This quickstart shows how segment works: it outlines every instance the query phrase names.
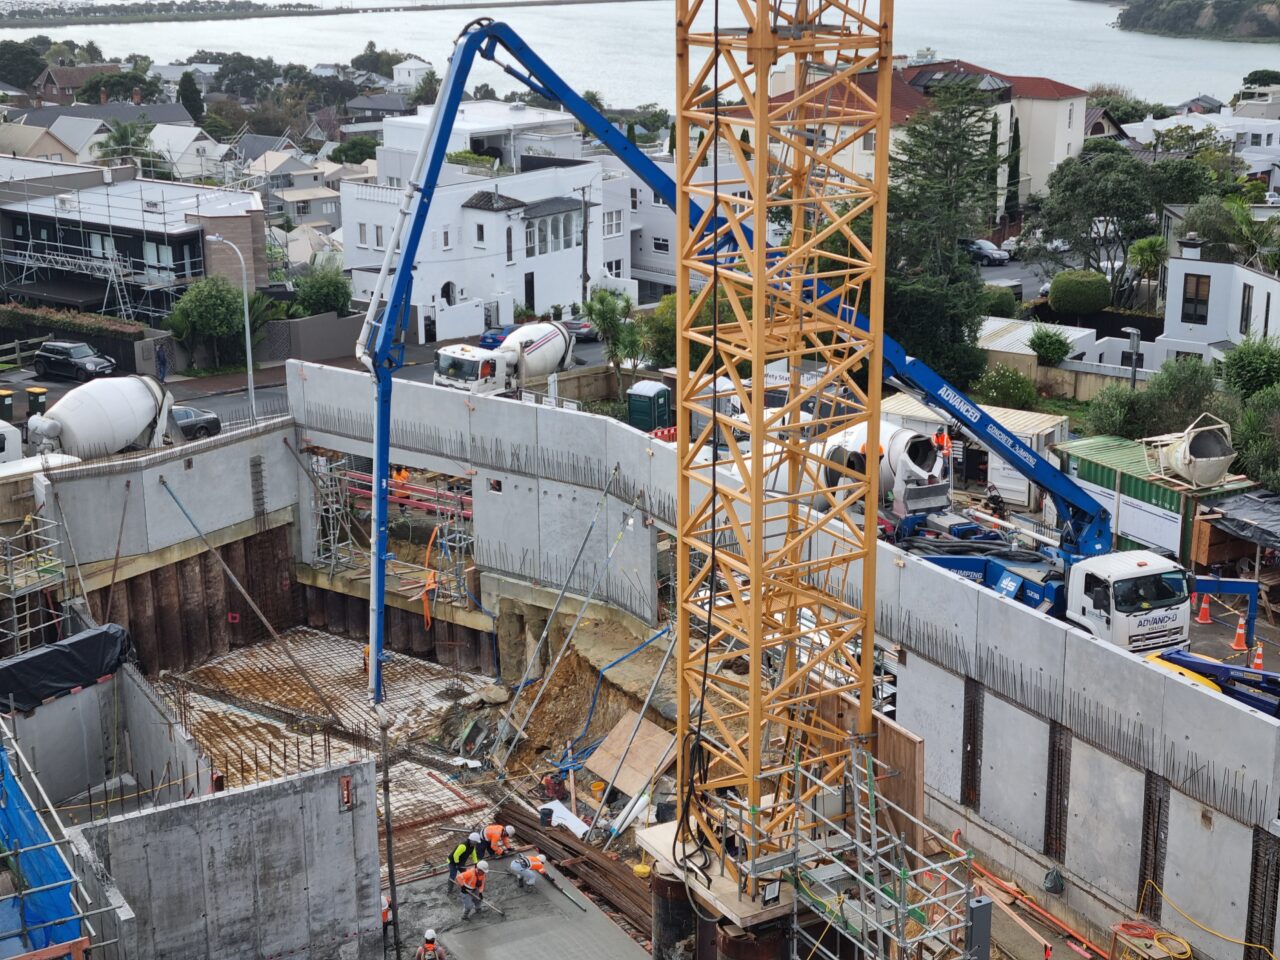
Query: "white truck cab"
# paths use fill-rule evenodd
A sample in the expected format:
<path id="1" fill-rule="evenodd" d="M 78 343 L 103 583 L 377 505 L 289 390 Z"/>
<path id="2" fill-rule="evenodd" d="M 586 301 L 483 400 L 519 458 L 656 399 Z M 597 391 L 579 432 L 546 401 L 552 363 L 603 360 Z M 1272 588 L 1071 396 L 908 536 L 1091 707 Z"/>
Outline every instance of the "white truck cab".
<path id="1" fill-rule="evenodd" d="M 1099 638 L 1136 652 L 1186 645 L 1189 638 L 1191 577 L 1179 563 L 1150 551 L 1122 551 L 1077 561 L 1071 566 L 1068 576 L 1065 618 Z"/>
<path id="2" fill-rule="evenodd" d="M 511 355 L 466 344 L 458 344 L 443 347 L 438 351 L 433 382 L 438 385 L 482 395 L 502 393 L 510 389 L 511 373 L 507 366 L 516 359 Z"/>

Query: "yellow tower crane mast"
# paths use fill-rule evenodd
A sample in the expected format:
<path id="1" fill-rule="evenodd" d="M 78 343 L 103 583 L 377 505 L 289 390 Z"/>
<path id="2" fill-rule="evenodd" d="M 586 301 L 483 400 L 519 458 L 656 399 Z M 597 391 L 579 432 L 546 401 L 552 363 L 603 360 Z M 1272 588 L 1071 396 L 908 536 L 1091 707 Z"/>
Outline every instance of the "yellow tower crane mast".
<path id="1" fill-rule="evenodd" d="M 787 850 L 794 833 L 806 827 L 806 806 L 825 785 L 838 788 L 850 770 L 856 744 L 869 745 L 872 717 L 875 556 L 890 93 L 892 0 L 677 0 L 677 223 L 688 223 L 691 202 L 704 211 L 702 222 L 682 239 L 678 259 L 678 702 L 684 706 L 677 729 L 682 828 L 672 855 L 681 864 L 721 857 L 745 893 L 754 897 L 761 858 Z M 834 436 L 849 430 L 864 437 L 866 457 L 824 454 Z M 868 317 L 863 330 L 849 321 L 855 311 Z"/>

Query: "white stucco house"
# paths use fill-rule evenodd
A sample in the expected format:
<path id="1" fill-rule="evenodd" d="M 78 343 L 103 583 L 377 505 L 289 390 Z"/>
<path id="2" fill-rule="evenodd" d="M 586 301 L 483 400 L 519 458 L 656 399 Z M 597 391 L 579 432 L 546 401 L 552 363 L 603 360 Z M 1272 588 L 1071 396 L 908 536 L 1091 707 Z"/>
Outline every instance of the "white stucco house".
<path id="1" fill-rule="evenodd" d="M 156 124 L 148 133 L 150 149 L 162 159 L 175 179 L 186 180 L 221 177 L 235 157 L 233 148 L 219 143 L 198 127 L 172 124 Z"/>
<path id="2" fill-rule="evenodd" d="M 477 335 L 487 327 L 513 323 L 517 306 L 539 313 L 581 302 L 585 291 L 599 284 L 635 295 L 635 283 L 610 272 L 625 255 L 630 229 L 629 178 L 606 170 L 598 159 L 585 157 L 574 119 L 567 114 L 496 101 L 470 101 L 459 109 L 449 145 L 450 153 L 465 151 L 490 158 L 484 165 L 445 164 L 416 260 L 412 298 L 414 334 L 420 342 Z M 371 297 L 405 185 L 430 123 L 432 106 L 416 115 L 385 120 L 385 142 L 377 154 L 377 183 L 341 182 L 345 266 L 351 271 L 355 298 Z"/>
<path id="3" fill-rule="evenodd" d="M 387 87 L 387 92 L 412 93 L 424 77 L 433 70 L 432 64 L 415 56 L 412 56 L 394 65 L 391 83 Z"/>
<path id="4" fill-rule="evenodd" d="M 1156 120 L 1150 116 L 1139 122 L 1124 125 L 1124 133 L 1145 146 L 1150 146 L 1157 141 L 1160 135 L 1180 126 L 1190 127 L 1194 130 L 1211 132 L 1228 145 L 1232 153 L 1246 164 L 1246 173 L 1266 182 L 1274 188 L 1280 181 L 1280 120 L 1262 116 L 1241 116 L 1228 107 L 1223 107 L 1221 113 L 1189 113 Z"/>

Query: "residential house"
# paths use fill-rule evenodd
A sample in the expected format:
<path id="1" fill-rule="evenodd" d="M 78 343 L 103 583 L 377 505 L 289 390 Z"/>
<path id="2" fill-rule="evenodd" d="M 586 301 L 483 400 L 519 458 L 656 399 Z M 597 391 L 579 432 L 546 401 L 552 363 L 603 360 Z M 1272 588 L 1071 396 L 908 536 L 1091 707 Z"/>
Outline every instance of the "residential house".
<path id="1" fill-rule="evenodd" d="M 363 164 L 338 163 L 322 159 L 314 161 L 313 166 L 321 172 L 324 185 L 332 189 L 338 190 L 341 182 L 345 180 L 354 180 L 362 182 L 376 182 L 377 172 L 377 160 L 372 158 Z"/>
<path id="2" fill-rule="evenodd" d="M 343 117 L 335 106 L 324 106 L 314 112 L 311 116 L 311 124 L 304 133 L 302 139 L 315 143 L 337 142 Z"/>
<path id="3" fill-rule="evenodd" d="M 311 72 L 313 76 L 323 79 L 330 78 L 345 78 L 348 68 L 341 64 L 335 63 L 320 63 L 311 68 Z"/>
<path id="4" fill-rule="evenodd" d="M 1122 126 L 1107 109 L 1100 107 L 1088 107 L 1085 113 L 1084 133 L 1086 138 L 1104 137 L 1114 139 L 1127 138 Z"/>
<path id="5" fill-rule="evenodd" d="M 209 94 L 216 83 L 216 75 L 219 69 L 219 64 L 194 63 L 188 64 L 152 65 L 147 75 L 159 79 L 165 94 L 172 99 L 176 99 L 177 88 L 184 73 L 190 72 L 198 89 L 202 95 Z"/>
<path id="6" fill-rule="evenodd" d="M 358 96 L 347 101 L 347 112 L 355 122 L 383 119 L 390 116 L 401 116 L 414 113 L 416 108 L 411 103 L 408 95 L 400 93 L 380 93 Z"/>
<path id="7" fill-rule="evenodd" d="M 56 118 L 48 129 L 71 149 L 71 154 L 66 159 L 79 163 L 91 163 L 98 159 L 94 146 L 108 137 L 111 129 L 109 122 L 93 117 L 83 117 L 70 114 L 65 114 Z"/>
<path id="8" fill-rule="evenodd" d="M 236 139 L 234 145 L 244 164 L 252 164 L 269 152 L 286 153 L 298 157 L 303 153 L 296 143 L 288 137 L 256 134 L 246 132 Z"/>
<path id="9" fill-rule="evenodd" d="M 1234 99 L 1234 116 L 1275 120 L 1280 120 L 1280 84 L 1242 87 Z"/>
<path id="10" fill-rule="evenodd" d="M 34 107 L 16 112 L 10 116 L 13 121 L 36 126 L 51 127 L 58 118 L 65 116 L 96 119 L 108 122 L 136 122 L 193 125 L 195 121 L 180 103 L 163 103 L 137 104 L 126 101 L 104 103 L 79 103 L 64 105 Z"/>
<path id="11" fill-rule="evenodd" d="M 392 85 L 392 79 L 376 72 L 369 71 L 350 70 L 346 76 L 359 90 L 380 90 Z"/>
<path id="12" fill-rule="evenodd" d="M 357 136 L 369 137 L 382 144 L 384 138 L 383 119 L 371 120 L 358 121 L 342 124 L 339 128 L 339 136 L 341 141 L 345 141 Z"/>
<path id="13" fill-rule="evenodd" d="M 245 175 L 261 179 L 260 191 L 269 222 L 283 222 L 286 218 L 294 225 L 305 224 L 328 233 L 342 224 L 338 190 L 325 184 L 325 172 L 303 159 L 288 152 L 268 151 L 244 169 Z"/>
<path id="14" fill-rule="evenodd" d="M 223 179 L 227 173 L 235 155 L 234 147 L 220 144 L 199 127 L 165 124 L 156 124 L 149 132 L 150 149 L 162 159 L 173 177 L 180 180 L 190 180 L 212 178 Z"/>
<path id="15" fill-rule="evenodd" d="M 924 51 L 914 59 L 895 62 L 890 104 L 891 142 L 900 136 L 911 116 L 927 103 L 932 91 L 942 84 L 960 81 L 975 83 L 991 95 L 991 112 L 1001 149 L 1008 150 L 1016 126 L 1020 145 L 1018 194 L 1021 201 L 1046 189 L 1049 174 L 1065 159 L 1079 154 L 1086 136 L 1086 91 L 1049 78 L 1004 74 L 960 60 L 937 58 L 933 51 Z M 823 101 L 824 108 L 841 113 L 848 119 L 826 130 L 827 137 L 845 140 L 854 135 L 865 104 L 858 96 L 841 92 Z M 875 131 L 869 129 L 849 145 L 850 156 L 842 160 L 858 173 L 870 176 L 875 165 Z M 770 79 L 771 102 L 782 105 L 794 98 L 794 77 L 789 68 L 775 72 Z M 863 91 L 874 95 L 878 81 L 875 71 L 860 73 L 854 80 Z M 1003 211 L 1008 169 L 1001 168 L 995 215 Z"/>
<path id="16" fill-rule="evenodd" d="M 1226 104 L 1209 95 L 1201 94 L 1194 98 L 1175 105 L 1172 109 L 1175 114 L 1203 114 L 1220 112 Z"/>
<path id="17" fill-rule="evenodd" d="M 119 63 L 99 63 L 67 66 L 59 65 L 50 65 L 38 75 L 32 85 L 32 93 L 43 101 L 63 105 L 73 103 L 77 94 L 86 81 L 99 74 L 118 74 L 122 71 Z"/>
<path id="18" fill-rule="evenodd" d="M 29 95 L 27 91 L 22 89 L 0 81 L 0 103 L 7 105 L 18 106 L 27 106 L 29 103 Z"/>
<path id="19" fill-rule="evenodd" d="M 115 313 L 129 318 L 164 318 L 187 285 L 204 276 L 220 275 L 240 284 L 241 266 L 233 251 L 207 238 L 214 233 L 237 245 L 245 259 L 252 287 L 268 283 L 264 220 L 260 197 L 253 193 L 139 178 L 134 167 L 111 168 L 0 157 L 0 290 L 6 296 L 59 307 Z"/>
<path id="20" fill-rule="evenodd" d="M 411 57 L 394 65 L 391 84 L 386 88 L 390 91 L 405 93 L 412 93 L 417 87 L 423 78 L 434 69 L 432 64 L 415 56 Z"/>
<path id="21" fill-rule="evenodd" d="M 1125 133 L 1144 146 L 1159 146 L 1161 135 L 1174 128 L 1186 126 L 1196 131 L 1212 133 L 1227 144 L 1235 156 L 1245 162 L 1247 174 L 1269 184 L 1280 184 L 1280 119 L 1238 115 L 1231 107 L 1225 107 L 1218 113 L 1193 113 L 1157 120 L 1150 116 L 1139 122 L 1124 125 Z"/>
<path id="22" fill-rule="evenodd" d="M 635 283 L 611 276 L 605 265 L 612 251 L 625 251 L 631 227 L 626 178 L 606 170 L 598 159 L 584 157 L 575 121 L 567 114 L 494 101 L 474 101 L 459 109 L 448 146 L 450 153 L 465 150 L 493 158 L 493 168 L 444 165 L 415 264 L 415 282 L 411 300 L 415 333 L 420 341 L 475 335 L 488 326 L 512 323 L 517 305 L 539 312 L 583 301 L 583 290 L 601 284 L 635 294 Z M 344 262 L 351 271 L 356 299 L 371 296 L 403 194 L 431 121 L 432 107 L 414 116 L 392 117 L 385 120 L 386 144 L 378 149 L 378 183 L 341 182 Z"/>
<path id="23" fill-rule="evenodd" d="M 1157 367 L 1167 359 L 1190 354 L 1209 360 L 1219 359 L 1249 336 L 1270 337 L 1273 333 L 1280 334 L 1280 277 L 1242 264 L 1211 262 L 1201 258 L 1201 242 L 1189 235 L 1172 247 L 1179 255 L 1170 257 L 1165 268 L 1165 311 L 1163 333 L 1152 343 Z"/>
<path id="24" fill-rule="evenodd" d="M 0 124 L 0 152 L 13 156 L 44 160 L 60 161 L 74 161 L 75 151 L 48 129 L 11 123 Z"/>

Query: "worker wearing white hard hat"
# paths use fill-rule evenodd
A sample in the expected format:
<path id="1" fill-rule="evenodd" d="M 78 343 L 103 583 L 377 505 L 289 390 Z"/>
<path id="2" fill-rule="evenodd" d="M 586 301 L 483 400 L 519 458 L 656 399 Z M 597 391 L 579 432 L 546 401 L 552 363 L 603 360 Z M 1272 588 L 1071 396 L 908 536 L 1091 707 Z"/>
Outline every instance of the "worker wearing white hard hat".
<path id="1" fill-rule="evenodd" d="M 424 941 L 417 951 L 414 960 L 447 960 L 447 955 L 442 945 L 437 942 L 435 929 L 427 929 L 424 934 Z"/>
<path id="2" fill-rule="evenodd" d="M 449 882 L 451 886 L 461 871 L 469 864 L 473 865 L 478 862 L 484 851 L 484 840 L 478 832 L 472 832 L 465 840 L 457 845 L 450 854 L 448 859 L 449 873 Z"/>
<path id="3" fill-rule="evenodd" d="M 510 862 L 510 869 L 526 887 L 534 886 L 539 875 L 546 875 L 546 865 L 540 854 L 519 854 Z"/>

